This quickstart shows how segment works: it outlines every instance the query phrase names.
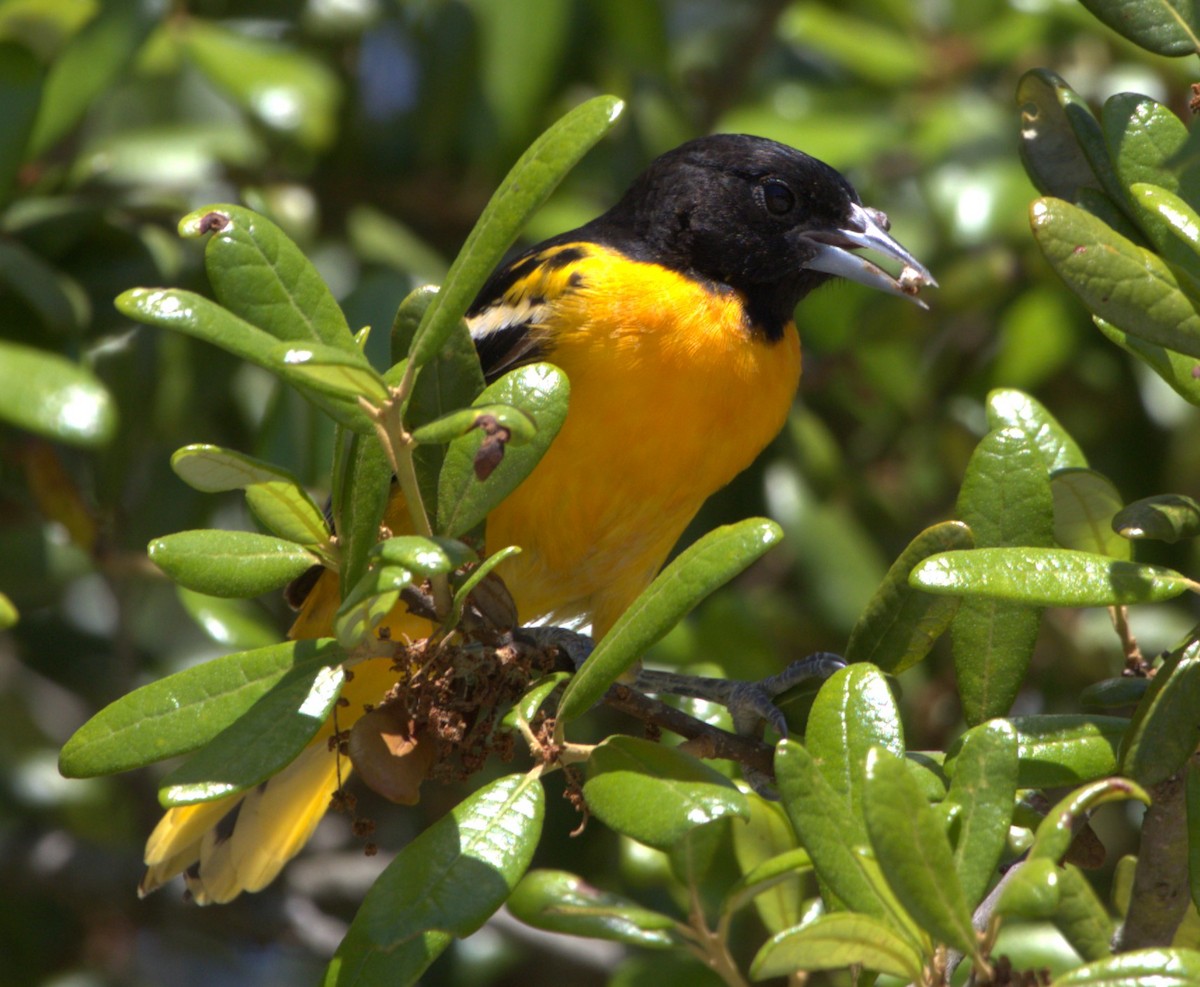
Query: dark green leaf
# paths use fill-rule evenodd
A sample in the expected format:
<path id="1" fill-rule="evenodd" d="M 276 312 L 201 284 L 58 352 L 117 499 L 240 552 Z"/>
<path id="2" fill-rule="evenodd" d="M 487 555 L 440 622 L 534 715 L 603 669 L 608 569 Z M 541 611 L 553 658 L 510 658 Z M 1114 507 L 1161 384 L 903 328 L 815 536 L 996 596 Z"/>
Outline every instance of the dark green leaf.
<path id="1" fill-rule="evenodd" d="M 1164 781 L 1181 768 L 1200 742 L 1200 645 L 1193 641 L 1187 648 L 1175 651 L 1166 658 L 1156 673 L 1135 712 L 1129 729 L 1123 740 L 1120 758 L 1121 772 L 1145 786 L 1152 786 Z"/>
<path id="2" fill-rule="evenodd" d="M 931 526 L 914 538 L 893 564 L 851 632 L 845 651 L 845 658 L 849 663 L 871 662 L 885 672 L 896 674 L 916 664 L 926 656 L 939 636 L 945 631 L 957 610 L 957 602 L 914 590 L 909 583 L 909 574 L 916 565 L 931 554 L 973 547 L 973 538 L 969 528 L 960 522 L 949 521 Z"/>
<path id="3" fill-rule="evenodd" d="M 1187 835 L 1188 879 L 1190 895 L 1193 907 L 1200 909 L 1200 764 L 1190 760 L 1185 770 L 1185 800 L 1187 816 Z"/>
<path id="4" fill-rule="evenodd" d="M 440 350 L 447 335 L 452 332 L 489 275 L 494 270 L 530 215 L 539 207 L 578 160 L 610 129 L 625 105 L 613 96 L 598 96 L 575 108 L 554 124 L 524 152 L 487 205 L 423 317 L 410 348 L 410 360 L 419 369 Z"/>
<path id="5" fill-rule="evenodd" d="M 1082 712 L 1090 712 L 1132 714 L 1133 708 L 1140 702 L 1148 687 L 1150 680 L 1146 678 L 1123 676 L 1098 681 L 1084 689 L 1079 695 L 1079 704 Z"/>
<path id="6" fill-rule="evenodd" d="M 773 522 L 757 517 L 709 531 L 670 563 L 617 621 L 600 642 L 568 686 L 559 704 L 558 717 L 564 723 L 581 715 L 599 699 L 613 682 L 702 600 L 717 588 L 730 580 L 762 555 L 782 537 L 781 529 Z"/>
<path id="7" fill-rule="evenodd" d="M 1172 543 L 1181 539 L 1200 536 L 1200 504 L 1190 497 L 1178 494 L 1164 494 L 1141 499 L 1130 504 L 1113 517 L 1111 524 L 1113 529 L 1126 539 L 1151 539 Z"/>
<path id="8" fill-rule="evenodd" d="M 1189 0 L 1092 0 L 1080 0 L 1089 11 L 1113 30 L 1149 51 L 1165 56 L 1182 56 L 1197 52 L 1197 36 L 1200 32 L 1200 22 L 1195 3 Z"/>
<path id="9" fill-rule="evenodd" d="M 873 748 L 867 760 L 864 812 L 868 834 L 879 865 L 898 900 L 917 922 L 938 940 L 977 958 L 979 950 L 966 901 L 955 871 L 953 855 L 945 833 L 937 817 L 921 795 L 901 759 L 881 748 Z"/>
<path id="10" fill-rule="evenodd" d="M 107 445 L 115 433 L 117 424 L 116 406 L 105 386 L 86 369 L 58 355 L 13 343 L 0 341 L 0 419 L 60 442 L 87 447 Z"/>
<path id="11" fill-rule="evenodd" d="M 1021 117 L 1021 158 L 1030 177 L 1041 193 L 1075 201 L 1082 187 L 1102 188 L 1101 181 L 1096 177 L 1095 162 L 1104 170 L 1110 171 L 1101 129 L 1084 100 L 1053 72 L 1039 68 L 1026 73 L 1018 83 L 1017 102 Z"/>
<path id="12" fill-rule="evenodd" d="M 479 928 L 508 898 L 528 867 L 540 835 L 544 811 L 544 791 L 538 779 L 515 774 L 502 777 L 475 792 L 403 848 L 370 888 L 347 934 L 327 970 L 325 984 L 331 987 L 413 983 L 452 938 L 465 936 Z"/>
<path id="13" fill-rule="evenodd" d="M 676 921 L 669 916 L 643 907 L 633 900 L 592 887 L 575 874 L 554 870 L 533 870 L 526 874 L 507 902 L 508 910 L 520 920 L 534 927 L 558 933 L 596 938 L 651 948 L 664 948 L 680 945 Z"/>
<path id="14" fill-rule="evenodd" d="M 502 404 L 517 408 L 536 424 L 536 436 L 521 445 L 506 447 L 502 460 L 484 481 L 478 480 L 475 469 L 476 458 L 486 438 L 481 431 L 473 431 L 452 443 L 447 450 L 439 482 L 438 532 L 453 538 L 468 532 L 525 479 L 544 455 L 566 418 L 570 387 L 565 374 L 548 364 L 538 363 L 514 370 L 485 389 L 476 399 L 472 407 Z"/>
<path id="15" fill-rule="evenodd" d="M 150 543 L 148 550 L 151 560 L 177 583 L 195 591 L 219 597 L 252 597 L 281 587 L 318 562 L 318 558 L 300 545 L 269 536 L 250 532 L 214 530 L 192 530 L 164 536 Z"/>
<path id="16" fill-rule="evenodd" d="M 402 503 L 398 488 L 394 483 L 390 464 L 381 443 L 372 435 L 349 435 L 336 464 L 333 482 L 333 509 L 339 538 L 341 589 L 343 598 L 365 573 L 370 553 L 379 541 L 380 529 L 392 498 Z M 407 514 L 400 514 L 402 524 L 392 520 L 398 530 L 412 530 Z"/>
<path id="17" fill-rule="evenodd" d="M 134 690 L 97 713 L 68 740 L 60 755 L 60 770 L 68 777 L 86 777 L 124 771 L 198 749 L 225 730 L 289 674 L 331 666 L 344 659 L 345 655 L 331 639 L 286 642 L 214 659 Z"/>
<path id="18" fill-rule="evenodd" d="M 21 45 L 5 40 L 0 45 L 0 104 L 5 108 L 0 117 L 0 205 L 6 205 L 15 189 L 18 172 L 31 151 L 30 144 L 43 95 L 45 72 L 41 64 L 34 54 Z"/>
<path id="19" fill-rule="evenodd" d="M 1108 150 L 1122 184 L 1127 190 L 1139 183 L 1148 183 L 1188 197 L 1198 191 L 1193 184 L 1193 175 L 1179 175 L 1178 159 L 1186 144 L 1188 133 L 1187 127 L 1169 108 L 1146 96 L 1128 92 L 1115 94 L 1105 102 L 1102 115 L 1102 125 Z"/>
<path id="20" fill-rule="evenodd" d="M 728 778 L 684 752 L 654 742 L 616 735 L 597 747 L 589 758 L 583 792 L 591 813 L 615 831 L 648 845 L 665 850 L 677 845 L 694 827 L 733 815 L 745 818 L 750 814 L 746 798 Z"/>

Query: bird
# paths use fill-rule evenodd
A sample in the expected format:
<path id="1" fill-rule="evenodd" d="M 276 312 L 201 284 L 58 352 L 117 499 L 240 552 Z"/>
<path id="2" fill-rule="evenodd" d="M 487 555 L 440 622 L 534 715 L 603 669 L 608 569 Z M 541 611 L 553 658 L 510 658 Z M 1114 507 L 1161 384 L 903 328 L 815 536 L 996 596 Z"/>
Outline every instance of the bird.
<path id="1" fill-rule="evenodd" d="M 484 285 L 465 316 L 487 381 L 535 361 L 549 361 L 565 373 L 570 383 L 570 406 L 562 429 L 534 470 L 486 519 L 487 552 L 512 544 L 523 549 L 498 569 L 523 621 L 588 622 L 597 641 L 652 580 L 702 503 L 751 464 L 784 425 L 798 388 L 802 361 L 794 309 L 809 292 L 838 277 L 924 304 L 917 293 L 937 282 L 890 233 L 886 215 L 864 205 L 850 182 L 831 166 L 785 144 L 746 134 L 717 134 L 691 140 L 653 160 L 611 209 L 580 227 L 545 240 L 502 264 Z M 169 810 L 147 841 L 142 896 L 181 873 L 196 903 L 223 902 L 266 886 L 307 842 L 348 768 L 330 751 L 331 721 L 289 766 L 260 786 L 236 796 Z M 398 680 L 390 659 L 359 663 L 342 693 L 341 730 L 377 702 Z M 339 601 L 335 572 L 327 569 L 304 602 L 290 635 L 296 638 L 327 636 Z M 383 624 L 394 641 L 428 635 L 428 625 L 399 607 Z M 403 505 L 394 498 L 384 523 L 403 531 Z M 895 276 L 857 250 L 870 250 L 902 269 Z"/>

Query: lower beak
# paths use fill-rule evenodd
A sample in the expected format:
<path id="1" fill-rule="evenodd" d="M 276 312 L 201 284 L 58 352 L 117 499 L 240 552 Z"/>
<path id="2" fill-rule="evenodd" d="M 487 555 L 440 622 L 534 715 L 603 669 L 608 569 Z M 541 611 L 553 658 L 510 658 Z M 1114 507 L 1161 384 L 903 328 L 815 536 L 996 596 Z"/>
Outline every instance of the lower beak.
<path id="1" fill-rule="evenodd" d="M 856 203 L 851 208 L 851 214 L 845 226 L 829 231 L 816 231 L 805 234 L 815 255 L 803 265 L 809 269 L 845 278 L 888 293 L 908 298 L 923 308 L 929 306 L 918 296 L 923 287 L 937 287 L 937 282 L 925 267 L 887 232 L 888 220 L 882 212 L 864 207 Z M 902 264 L 900 275 L 894 276 L 867 258 L 851 252 L 858 248 L 868 249 Z"/>

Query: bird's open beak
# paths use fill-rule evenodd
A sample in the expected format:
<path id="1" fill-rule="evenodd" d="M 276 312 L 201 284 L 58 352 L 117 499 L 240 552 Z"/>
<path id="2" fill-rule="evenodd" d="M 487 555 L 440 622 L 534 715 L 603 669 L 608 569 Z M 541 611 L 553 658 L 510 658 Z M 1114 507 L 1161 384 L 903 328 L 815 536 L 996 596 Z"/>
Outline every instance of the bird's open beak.
<path id="1" fill-rule="evenodd" d="M 937 283 L 928 270 L 888 233 L 888 219 L 882 212 L 854 203 L 848 223 L 836 230 L 816 231 L 805 234 L 816 254 L 804 266 L 808 268 L 855 281 L 888 293 L 908 298 L 923 308 L 929 307 L 918 295 L 923 287 L 936 287 Z M 894 276 L 867 258 L 851 252 L 857 248 L 869 249 L 902 264 L 899 276 Z"/>

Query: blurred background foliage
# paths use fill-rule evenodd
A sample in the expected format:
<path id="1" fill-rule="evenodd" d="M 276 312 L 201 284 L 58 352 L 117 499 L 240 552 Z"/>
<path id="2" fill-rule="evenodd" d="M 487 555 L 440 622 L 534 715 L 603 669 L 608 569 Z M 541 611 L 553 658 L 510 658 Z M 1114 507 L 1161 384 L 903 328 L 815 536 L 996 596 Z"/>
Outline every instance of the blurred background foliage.
<path id="1" fill-rule="evenodd" d="M 985 427 L 983 398 L 994 385 L 1028 389 L 1048 405 L 1127 500 L 1166 490 L 1196 492 L 1198 416 L 1159 380 L 1104 340 L 1043 262 L 1028 232 L 1029 185 L 1017 155 L 1016 79 L 1031 66 L 1050 66 L 1093 103 L 1126 89 L 1155 97 L 1187 118 L 1188 68 L 1132 48 L 1070 0 L 802 0 L 0 0 L 0 378 L 8 392 L 0 435 L 0 588 L 22 616 L 0 640 L 0 985 L 293 984 L 314 982 L 384 858 L 459 796 L 427 787 L 423 805 L 402 810 L 362 800 L 380 824 L 381 858 L 365 858 L 337 817 L 274 887 L 219 909 L 194 909 L 169 890 L 139 903 L 140 849 L 159 812 L 149 774 L 65 783 L 54 766 L 59 745 L 93 711 L 136 685 L 216 654 L 278 640 L 288 616 L 277 599 L 253 605 L 178 593 L 144 558 L 149 538 L 188 527 L 251 527 L 240 501 L 196 494 L 170 473 L 169 454 L 187 442 L 215 442 L 285 465 L 325 495 L 329 425 L 268 375 L 187 338 L 128 324 L 111 301 L 128 286 L 170 284 L 205 291 L 199 243 L 178 240 L 173 225 L 183 213 L 211 202 L 240 201 L 268 214 L 306 249 L 357 326 L 388 327 L 398 301 L 415 285 L 439 278 L 498 180 L 535 135 L 582 98 L 608 91 L 628 100 L 626 119 L 575 171 L 528 228 L 529 241 L 564 230 L 602 211 L 654 155 L 703 132 L 742 130 L 794 144 L 840 168 L 942 282 L 929 313 L 851 284 L 827 288 L 801 306 L 805 381 L 789 427 L 758 464 L 710 502 L 687 536 L 757 512 L 777 518 L 789 532 L 785 546 L 712 599 L 658 648 L 659 661 L 715 665 L 754 678 L 814 649 L 836 650 L 891 559 L 924 526 L 951 515 L 965 462 Z M 696 968 L 621 956 L 617 946 L 537 936 L 503 916 L 442 957 L 425 983 L 697 983 Z M 1103 611 L 1061 611 L 1047 620 L 1018 713 L 1074 708 L 1080 687 L 1120 670 L 1123 655 Z M 567 838 L 576 821 L 567 806 L 553 806 L 538 865 L 569 866 L 597 883 L 653 899 L 669 893 L 663 860 L 592 825 L 580 841 Z M 940 651 L 901 677 L 909 748 L 942 748 L 961 726 L 949 657 Z M 1134 629 L 1148 655 L 1171 645 L 1196 619 L 1180 606 L 1136 609 Z M 93 416 L 73 432 L 46 402 L 54 379 L 79 387 Z M 1186 548 L 1142 546 L 1142 559 L 1187 567 Z M 386 361 L 383 331 L 371 340 L 377 364 Z M 1121 852 L 1121 833 L 1105 834 L 1112 860 Z"/>

